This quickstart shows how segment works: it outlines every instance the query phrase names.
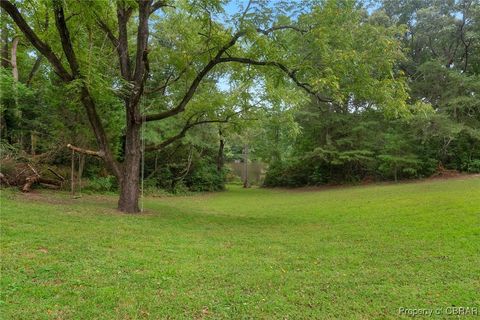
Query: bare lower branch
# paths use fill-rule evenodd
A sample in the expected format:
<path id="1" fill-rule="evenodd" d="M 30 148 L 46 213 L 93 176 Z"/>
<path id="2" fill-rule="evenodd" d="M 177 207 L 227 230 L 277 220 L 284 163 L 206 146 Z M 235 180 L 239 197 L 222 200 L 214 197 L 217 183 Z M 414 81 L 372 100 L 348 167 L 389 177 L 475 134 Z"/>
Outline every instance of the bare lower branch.
<path id="1" fill-rule="evenodd" d="M 68 148 L 76 152 L 88 155 L 95 156 L 102 158 L 104 157 L 105 153 L 102 151 L 96 151 L 85 149 L 71 145 L 72 144 L 67 144 L 67 148 Z"/>

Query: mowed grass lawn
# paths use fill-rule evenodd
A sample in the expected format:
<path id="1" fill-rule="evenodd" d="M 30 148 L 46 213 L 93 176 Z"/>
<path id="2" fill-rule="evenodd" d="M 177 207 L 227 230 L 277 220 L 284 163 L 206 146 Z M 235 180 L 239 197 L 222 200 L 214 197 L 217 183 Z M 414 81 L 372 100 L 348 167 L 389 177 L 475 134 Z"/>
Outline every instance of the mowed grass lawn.
<path id="1" fill-rule="evenodd" d="M 88 196 L 72 200 L 67 194 L 45 193 L 26 195 L 3 190 L 1 201 L 1 315 L 2 319 L 187 319 L 199 318 L 234 319 L 398 319 L 398 308 L 444 308 L 450 306 L 480 307 L 480 178 L 466 178 L 451 180 L 319 190 L 294 190 L 244 189 L 232 185 L 226 192 L 184 197 L 148 198 L 145 203 L 147 214 L 133 216 L 115 213 L 115 196 Z"/>

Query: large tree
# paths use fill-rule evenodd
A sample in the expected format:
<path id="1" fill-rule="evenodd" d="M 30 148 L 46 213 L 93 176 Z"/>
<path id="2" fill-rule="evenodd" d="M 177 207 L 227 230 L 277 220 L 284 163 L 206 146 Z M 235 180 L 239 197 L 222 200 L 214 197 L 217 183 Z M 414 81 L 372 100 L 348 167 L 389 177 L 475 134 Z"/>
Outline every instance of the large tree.
<path id="1" fill-rule="evenodd" d="M 6 0 L 0 0 L 1 8 L 5 10 L 26 38 L 50 64 L 57 76 L 77 94 L 87 116 L 98 145 L 98 152 L 71 146 L 74 150 L 101 157 L 110 171 L 118 179 L 120 187 L 119 210 L 132 213 L 138 211 L 141 147 L 141 128 L 145 123 L 170 119 L 183 113 L 199 91 L 203 83 L 217 71 L 216 76 L 231 73 L 227 69 L 216 66 L 230 63 L 278 69 L 306 91 L 322 99 L 309 85 L 299 80 L 297 73 L 278 60 L 267 60 L 271 56 L 279 57 L 278 50 L 262 51 L 273 40 L 272 35 L 277 32 L 306 32 L 290 23 L 282 24 L 264 12 L 271 12 L 272 8 L 249 2 L 236 18 L 238 22 L 219 22 L 218 15 L 221 10 L 221 2 L 207 1 L 200 2 L 152 0 L 96 2 L 54 0 L 36 3 L 34 7 L 24 3 L 17 4 Z M 106 121 L 99 110 L 99 96 L 95 94 L 96 88 L 90 78 L 92 70 L 101 77 L 103 70 L 96 68 L 91 58 L 92 46 L 99 52 L 104 52 L 104 43 L 102 39 L 107 37 L 116 53 L 115 68 L 120 76 L 109 84 L 111 90 L 115 89 L 124 106 L 124 151 L 121 157 L 117 156 L 105 127 Z M 211 118 L 205 111 L 188 114 L 180 132 L 155 145 L 148 146 L 148 150 L 161 148 L 184 136 L 187 130 L 199 124 L 226 121 L 233 115 L 228 113 L 222 118 Z M 153 92 L 162 93 L 156 99 L 160 106 L 154 107 L 158 112 L 148 114 L 141 111 L 142 96 Z M 48 19 L 53 13 L 57 36 L 36 27 L 36 21 Z M 150 56 L 168 60 L 159 67 L 154 67 L 150 70 Z M 150 37 L 152 26 L 157 34 L 163 32 L 157 28 L 165 27 L 165 34 L 154 41 Z M 173 84 L 182 82 L 184 89 L 175 91 Z M 263 13 L 252 18 L 250 14 L 255 8 Z M 174 56 L 185 57 L 179 61 L 167 61 Z M 175 28 L 183 29 L 184 34 L 175 34 Z M 183 19 L 192 24 L 186 25 Z"/>

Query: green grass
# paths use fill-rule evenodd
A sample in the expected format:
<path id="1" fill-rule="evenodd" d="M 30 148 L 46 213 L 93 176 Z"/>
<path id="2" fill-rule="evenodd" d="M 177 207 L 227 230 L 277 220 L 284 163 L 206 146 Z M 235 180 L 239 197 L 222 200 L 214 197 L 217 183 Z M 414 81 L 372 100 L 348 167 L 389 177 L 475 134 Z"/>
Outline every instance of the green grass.
<path id="1" fill-rule="evenodd" d="M 397 319 L 399 307 L 422 308 L 444 308 L 449 306 L 480 307 L 480 178 L 335 189 L 319 191 L 300 191 L 229 188 L 228 192 L 184 197 L 150 198 L 146 200 L 147 214 L 134 216 L 118 214 L 114 211 L 115 197 L 90 196 L 71 201 L 66 194 L 45 193 L 28 196 L 4 190 L 1 200 L 1 246 L 2 250 L 1 311 L 2 319 L 145 319 L 240 318 L 259 319 Z"/>

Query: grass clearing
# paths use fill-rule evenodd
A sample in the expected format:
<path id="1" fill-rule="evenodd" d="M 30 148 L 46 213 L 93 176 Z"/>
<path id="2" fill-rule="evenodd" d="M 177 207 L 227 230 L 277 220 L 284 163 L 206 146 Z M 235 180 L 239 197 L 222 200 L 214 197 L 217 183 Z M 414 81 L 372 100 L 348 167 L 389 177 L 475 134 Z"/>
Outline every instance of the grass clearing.
<path id="1" fill-rule="evenodd" d="M 180 318 L 347 319 L 397 319 L 399 307 L 422 308 L 443 308 L 451 306 L 480 307 L 480 178 L 461 179 L 392 185 L 379 185 L 304 192 L 284 190 L 248 189 L 230 185 L 228 192 L 184 197 L 147 198 L 145 204 L 147 214 L 133 216 L 118 214 L 113 209 L 117 198 L 89 196 L 71 201 L 67 194 L 41 193 L 34 196 L 3 191 L 1 198 L 1 243 L 2 263 L 1 286 L 1 311 L 3 319 L 149 319 Z"/>

